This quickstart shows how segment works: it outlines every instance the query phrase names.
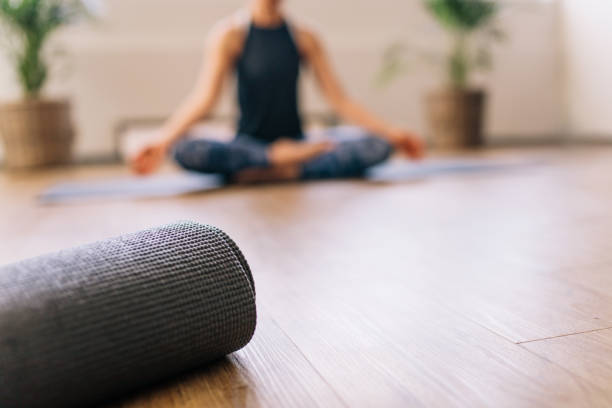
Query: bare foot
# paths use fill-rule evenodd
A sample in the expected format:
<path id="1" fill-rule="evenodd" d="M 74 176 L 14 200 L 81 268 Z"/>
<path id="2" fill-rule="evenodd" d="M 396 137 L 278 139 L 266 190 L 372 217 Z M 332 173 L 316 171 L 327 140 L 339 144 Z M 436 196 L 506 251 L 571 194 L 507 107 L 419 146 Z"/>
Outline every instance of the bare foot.
<path id="1" fill-rule="evenodd" d="M 298 179 L 300 175 L 300 169 L 298 165 L 290 165 L 288 166 L 281 166 L 265 168 L 254 168 L 241 171 L 233 176 L 232 181 L 241 184 L 251 184 L 265 182 L 292 181 Z"/>
<path id="2" fill-rule="evenodd" d="M 301 164 L 329 151 L 333 148 L 334 144 L 330 141 L 316 142 L 300 142 L 284 139 L 272 144 L 268 151 L 268 157 L 270 164 L 274 167 L 279 167 L 291 165 Z"/>

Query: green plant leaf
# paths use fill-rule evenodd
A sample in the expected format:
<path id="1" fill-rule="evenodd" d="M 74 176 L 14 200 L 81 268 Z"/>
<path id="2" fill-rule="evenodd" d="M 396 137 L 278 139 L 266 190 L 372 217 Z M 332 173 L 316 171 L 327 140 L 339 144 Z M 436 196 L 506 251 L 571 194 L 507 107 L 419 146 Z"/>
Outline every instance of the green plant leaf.
<path id="1" fill-rule="evenodd" d="M 31 97 L 38 96 L 48 77 L 48 63 L 45 59 L 43 53 L 44 48 L 51 34 L 58 29 L 74 22 L 79 18 L 89 16 L 88 9 L 80 0 L 0 0 L 0 19 L 10 30 L 15 38 L 12 47 L 12 52 L 15 56 L 15 69 L 18 75 L 24 95 Z"/>
<path id="2" fill-rule="evenodd" d="M 469 44 L 475 33 L 479 31 L 488 34 L 489 38 L 499 40 L 504 35 L 501 31 L 491 26 L 491 22 L 499 10 L 499 4 L 492 0 L 422 0 L 426 8 L 438 23 L 453 36 L 454 44 L 447 60 L 447 70 L 450 82 L 454 87 L 462 89 L 468 86 L 471 71 L 475 69 L 486 69 L 492 65 L 491 57 L 486 47 L 480 47 L 475 50 Z"/>
<path id="3" fill-rule="evenodd" d="M 448 29 L 470 32 L 481 27 L 488 22 L 489 19 L 495 15 L 498 9 L 498 4 L 492 1 L 478 0 L 423 0 L 427 9 L 438 21 L 443 26 Z"/>

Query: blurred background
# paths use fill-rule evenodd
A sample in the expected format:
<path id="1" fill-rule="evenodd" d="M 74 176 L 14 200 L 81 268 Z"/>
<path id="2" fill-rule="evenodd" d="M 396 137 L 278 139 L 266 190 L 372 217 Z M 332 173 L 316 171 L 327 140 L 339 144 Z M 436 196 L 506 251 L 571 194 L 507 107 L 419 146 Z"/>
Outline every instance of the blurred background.
<path id="1" fill-rule="evenodd" d="M 114 156 L 116 128 L 126 121 L 168 116 L 192 86 L 199 68 L 205 37 L 215 22 L 245 5 L 243 0 L 106 0 L 97 21 L 78 24 L 59 31 L 52 38 L 47 52 L 54 53 L 49 79 L 44 89 L 46 97 L 68 97 L 71 101 L 77 134 L 74 153 L 77 160 L 105 159 Z M 612 58 L 608 52 L 612 36 L 612 2 L 599 0 L 510 0 L 502 2 L 495 23 L 504 34 L 504 39 L 491 48 L 492 69 L 474 75 L 473 83 L 486 88 L 488 93 L 484 131 L 486 144 L 608 140 L 612 137 L 612 117 L 609 113 L 612 99 Z M 335 67 L 350 94 L 384 117 L 413 129 L 427 137 L 428 133 L 423 97 L 427 92 L 442 86 L 445 80 L 444 72 L 428 62 L 417 62 L 390 84 L 381 87 L 377 80 L 387 49 L 398 42 L 422 49 L 443 53 L 449 43 L 449 36 L 418 0 L 334 0 L 288 0 L 285 5 L 291 15 L 309 24 L 322 34 Z M 7 53 L 0 54 L 0 101 L 18 100 L 21 92 Z M 305 112 L 323 112 L 328 108 L 316 91 L 313 79 L 306 75 L 303 81 L 302 106 Z M 219 110 L 222 114 L 233 112 L 232 95 L 235 89 L 229 86 Z"/>

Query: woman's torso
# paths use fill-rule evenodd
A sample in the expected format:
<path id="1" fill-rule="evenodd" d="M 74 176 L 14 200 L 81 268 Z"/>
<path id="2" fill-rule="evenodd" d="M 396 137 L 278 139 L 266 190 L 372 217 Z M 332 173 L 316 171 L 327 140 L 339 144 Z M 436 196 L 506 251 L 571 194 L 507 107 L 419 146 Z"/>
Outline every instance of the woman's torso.
<path id="1" fill-rule="evenodd" d="M 300 70 L 300 55 L 289 26 L 284 22 L 279 26 L 270 28 L 258 27 L 251 23 L 248 27 L 242 51 L 236 62 L 238 97 L 240 116 L 238 123 L 238 134 L 247 134 L 261 141 L 272 142 L 281 138 L 301 139 L 303 134 L 298 105 L 298 81 Z"/>

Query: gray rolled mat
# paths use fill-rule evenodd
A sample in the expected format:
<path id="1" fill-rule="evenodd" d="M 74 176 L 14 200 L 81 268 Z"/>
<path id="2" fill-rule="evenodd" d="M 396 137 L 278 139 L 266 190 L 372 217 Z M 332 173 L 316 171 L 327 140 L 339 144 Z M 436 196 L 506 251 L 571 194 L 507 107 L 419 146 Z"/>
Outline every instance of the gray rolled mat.
<path id="1" fill-rule="evenodd" d="M 252 338 L 256 323 L 255 293 L 251 272 L 240 250 L 226 234 L 215 228 L 190 221 L 144 231 L 0 267 L 0 408 L 56 407 L 83 407 L 102 402 L 197 367 L 240 349 Z"/>

